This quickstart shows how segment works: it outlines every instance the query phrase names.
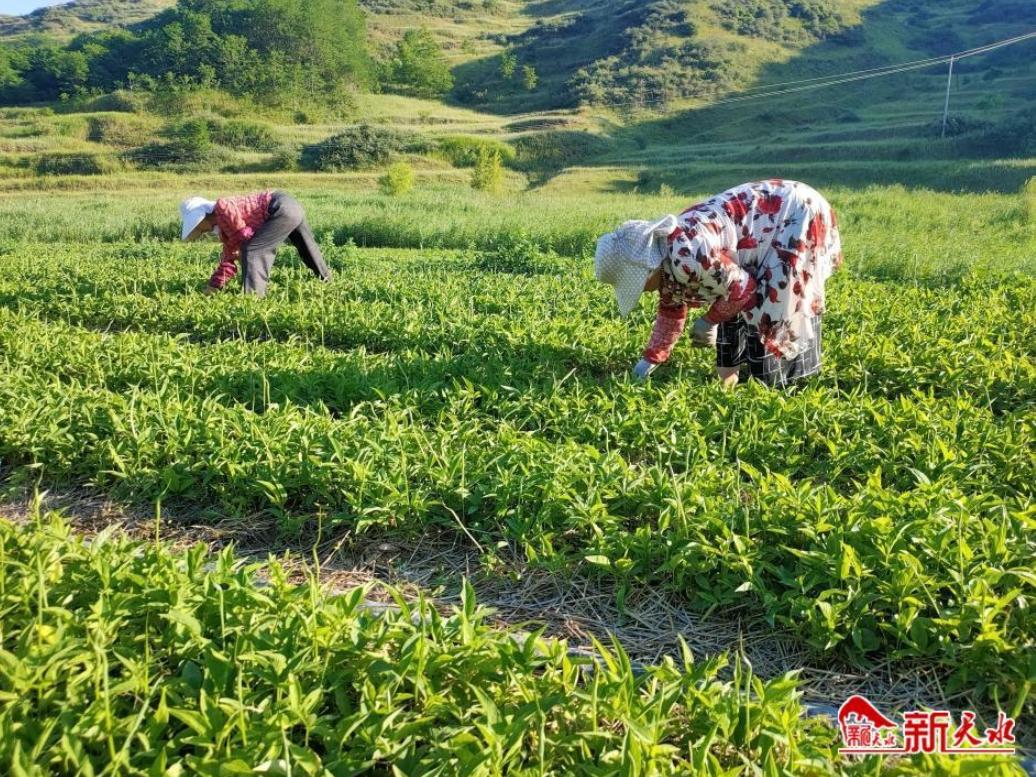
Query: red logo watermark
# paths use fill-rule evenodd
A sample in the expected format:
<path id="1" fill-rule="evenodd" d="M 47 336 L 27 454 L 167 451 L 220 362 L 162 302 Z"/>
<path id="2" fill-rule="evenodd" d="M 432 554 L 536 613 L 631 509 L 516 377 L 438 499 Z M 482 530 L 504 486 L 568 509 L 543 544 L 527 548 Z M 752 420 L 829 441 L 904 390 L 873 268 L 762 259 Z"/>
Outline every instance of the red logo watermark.
<path id="1" fill-rule="evenodd" d="M 885 716 L 864 696 L 854 695 L 841 705 L 838 715 L 838 722 L 844 745 L 838 752 L 849 755 L 881 754 L 886 755 L 932 754 L 936 753 L 967 755 L 992 754 L 1013 754 L 1015 750 L 1014 720 L 1000 711 L 995 727 L 982 730 L 975 725 L 976 715 L 971 711 L 962 711 L 959 724 L 955 722 L 950 712 L 945 710 L 905 712 L 901 724 Z"/>

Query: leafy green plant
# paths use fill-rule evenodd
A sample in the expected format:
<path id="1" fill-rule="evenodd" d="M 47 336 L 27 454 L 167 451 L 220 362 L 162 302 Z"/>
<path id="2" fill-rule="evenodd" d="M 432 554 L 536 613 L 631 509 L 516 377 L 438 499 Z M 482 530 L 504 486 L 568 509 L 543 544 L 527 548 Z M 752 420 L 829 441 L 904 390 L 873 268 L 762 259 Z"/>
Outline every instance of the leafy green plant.
<path id="1" fill-rule="evenodd" d="M 415 174 L 412 166 L 405 162 L 397 162 L 389 167 L 379 179 L 379 186 L 382 192 L 390 196 L 401 196 L 412 190 L 415 184 Z"/>
<path id="2" fill-rule="evenodd" d="M 317 144 L 305 146 L 302 150 L 300 162 L 303 169 L 317 171 L 332 171 L 368 168 L 384 164 L 395 154 L 403 151 L 420 152 L 430 149 L 430 144 L 419 136 L 364 124 L 350 128 Z"/>
<path id="3" fill-rule="evenodd" d="M 479 150 L 476 162 L 472 173 L 471 184 L 474 189 L 494 194 L 500 192 L 503 185 L 504 175 L 500 152 L 484 146 Z"/>
<path id="4" fill-rule="evenodd" d="M 85 543 L 57 515 L 38 515 L 25 527 L 0 521 L 0 585 L 5 605 L 0 686 L 0 762 L 10 774 L 40 769 L 85 774 L 110 769 L 138 772 L 333 774 L 383 768 L 409 774 L 461 774 L 527 771 L 570 774 L 691 772 L 703 775 L 749 775 L 762 763 L 771 774 L 879 774 L 880 762 L 843 762 L 835 751 L 835 733 L 828 722 L 805 719 L 793 675 L 763 681 L 740 664 L 723 680 L 724 658 L 696 661 L 685 645 L 681 659 L 637 670 L 618 643 L 596 644 L 595 658 L 571 655 L 562 641 L 492 629 L 466 583 L 458 606 L 443 614 L 423 598 L 411 603 L 389 588 L 395 606 L 376 611 L 367 606 L 364 586 L 329 596 L 314 575 L 296 586 L 280 563 L 244 564 L 228 550 L 210 555 L 202 544 L 177 555 L 159 543 L 132 542 L 106 531 Z M 893 774 L 921 774 L 946 760 L 928 757 L 923 763 L 897 762 Z M 1012 774 L 1009 758 L 976 761 L 990 773 Z"/>
<path id="5" fill-rule="evenodd" d="M 524 65 L 522 69 L 523 79 L 523 85 L 526 91 L 532 92 L 536 89 L 539 82 L 539 76 L 535 68 L 530 65 Z"/>
<path id="6" fill-rule="evenodd" d="M 930 671 L 949 693 L 969 694 L 985 705 L 1030 714 L 1033 618 L 1033 401 L 1031 229 L 1016 217 L 1020 195 L 923 195 L 895 187 L 837 194 L 840 214 L 854 245 L 848 266 L 829 283 L 824 372 L 810 385 L 787 395 L 749 384 L 730 394 L 709 390 L 710 357 L 682 345 L 649 385 L 631 385 L 626 376 L 650 329 L 650 305 L 620 322 L 609 290 L 594 282 L 586 252 L 602 229 L 628 217 L 631 204 L 663 212 L 673 204 L 651 195 L 485 198 L 459 187 L 424 186 L 402 202 L 342 188 L 331 198 L 317 182 L 300 191 L 336 274 L 336 284 L 315 285 L 292 262 L 280 262 L 262 306 L 236 295 L 204 298 L 194 292 L 215 261 L 215 247 L 175 242 L 175 196 L 90 192 L 96 210 L 69 214 L 70 197 L 12 198 L 1 231 L 5 272 L 0 279 L 0 456 L 6 471 L 58 485 L 85 485 L 139 504 L 159 498 L 189 507 L 199 520 L 263 515 L 293 534 L 315 522 L 352 537 L 372 530 L 409 540 L 437 530 L 490 549 L 503 542 L 528 564 L 612 577 L 618 585 L 659 587 L 703 610 L 741 609 L 795 635 L 817 655 L 898 672 Z M 956 242 L 951 230 L 963 212 L 990 237 L 979 249 Z M 891 232 L 910 236 L 890 258 L 879 239 Z M 975 327 L 975 300 L 999 327 Z M 406 247 L 462 242 L 464 251 Z M 332 245 L 350 238 L 386 249 Z"/>
<path id="7" fill-rule="evenodd" d="M 392 57 L 385 69 L 387 85 L 398 91 L 425 97 L 433 97 L 444 94 L 452 89 L 454 81 L 449 62 L 446 58 L 441 46 L 432 33 L 426 28 L 406 30 L 400 40 Z"/>
<path id="8" fill-rule="evenodd" d="M 279 147 L 279 141 L 273 127 L 266 123 L 237 119 L 226 120 L 209 118 L 206 122 L 209 136 L 213 142 L 230 148 L 260 151 L 276 151 Z"/>
<path id="9" fill-rule="evenodd" d="M 146 118 L 131 114 L 110 113 L 91 116 L 88 122 L 88 137 L 91 141 L 121 148 L 126 148 L 143 144 L 151 137 L 154 129 L 151 122 Z"/>
<path id="10" fill-rule="evenodd" d="M 492 138 L 457 135 L 441 137 L 437 141 L 437 151 L 452 164 L 457 167 L 474 168 L 478 162 L 480 153 L 485 149 L 499 154 L 502 163 L 508 165 L 514 162 L 516 155 L 515 148 L 508 143 Z"/>

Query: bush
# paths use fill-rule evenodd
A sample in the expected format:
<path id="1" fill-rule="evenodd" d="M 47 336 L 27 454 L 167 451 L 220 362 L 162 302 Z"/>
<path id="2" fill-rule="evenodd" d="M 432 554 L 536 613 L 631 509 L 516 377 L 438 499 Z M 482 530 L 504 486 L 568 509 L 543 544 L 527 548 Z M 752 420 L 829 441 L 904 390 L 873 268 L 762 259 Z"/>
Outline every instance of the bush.
<path id="1" fill-rule="evenodd" d="M 497 152 L 501 158 L 501 162 L 508 165 L 513 163 L 516 158 L 516 150 L 506 142 L 491 138 L 464 136 L 446 136 L 438 140 L 438 152 L 448 161 L 456 167 L 470 168 L 475 166 L 478 160 L 480 152 L 484 149 Z"/>
<path id="2" fill-rule="evenodd" d="M 576 72 L 567 85 L 567 91 L 574 101 L 594 105 L 623 105 L 635 108 L 663 106 L 671 100 L 688 97 L 701 97 L 719 92 L 733 84 L 737 77 L 737 66 L 731 57 L 730 50 L 710 43 L 691 40 L 672 48 L 658 63 L 630 56 L 630 52 L 597 60 Z"/>
<path id="3" fill-rule="evenodd" d="M 424 97 L 434 97 L 444 94 L 452 89 L 454 81 L 450 66 L 438 42 L 429 30 L 423 28 L 408 30 L 398 44 L 393 57 L 385 69 L 385 84 L 397 91 Z"/>
<path id="4" fill-rule="evenodd" d="M 553 131 L 526 135 L 515 140 L 516 155 L 515 168 L 532 172 L 548 172 L 576 164 L 587 157 L 602 154 L 611 148 L 611 143 L 603 137 L 584 131 Z"/>
<path id="5" fill-rule="evenodd" d="M 74 154 L 48 153 L 39 155 L 33 160 L 33 170 L 38 175 L 100 175 L 118 171 L 121 167 L 116 160 L 110 156 L 101 154 Z"/>
<path id="6" fill-rule="evenodd" d="M 140 113 L 146 110 L 147 98 L 143 93 L 121 89 L 89 99 L 83 106 L 84 110 L 94 112 L 107 112 Z"/>
<path id="7" fill-rule="evenodd" d="M 297 170 L 299 166 L 300 147 L 292 144 L 284 144 L 275 149 L 271 158 L 271 165 L 274 170 L 289 171 Z"/>
<path id="8" fill-rule="evenodd" d="M 319 143 L 306 146 L 302 149 L 300 163 L 303 169 L 314 171 L 336 171 L 368 168 L 386 164 L 394 153 L 403 152 L 421 153 L 430 150 L 430 143 L 416 134 L 399 132 L 365 124 L 361 124 L 348 129 Z"/>
<path id="9" fill-rule="evenodd" d="M 139 147 L 127 153 L 126 158 L 140 167 L 151 168 L 174 167 L 181 168 L 198 168 L 211 166 L 219 161 L 220 157 L 213 150 L 207 122 L 203 119 L 194 118 L 166 128 L 164 134 L 171 138 L 169 141 L 152 143 Z"/>
<path id="10" fill-rule="evenodd" d="M 90 141 L 125 148 L 140 145 L 146 142 L 152 134 L 152 127 L 149 121 L 140 116 L 119 114 L 92 115 L 88 120 L 88 132 L 87 136 Z"/>
<path id="11" fill-rule="evenodd" d="M 830 0 L 722 0 L 714 6 L 720 14 L 723 26 L 739 34 L 762 38 L 773 41 L 795 42 L 803 37 L 800 27 L 815 38 L 825 38 L 837 35 L 843 31 L 846 25 Z M 796 20 L 798 25 L 789 21 Z"/>
<path id="12" fill-rule="evenodd" d="M 954 137 L 990 128 L 990 123 L 959 115 L 950 115 L 946 120 L 945 137 Z M 930 121 L 926 128 L 926 134 L 932 137 L 943 137 L 943 121 L 940 117 Z"/>
<path id="13" fill-rule="evenodd" d="M 258 122 L 237 119 L 225 120 L 217 118 L 207 120 L 208 132 L 212 142 L 231 148 L 258 151 L 275 151 L 279 145 L 275 132 L 269 124 Z"/>
<path id="14" fill-rule="evenodd" d="M 209 150 L 212 142 L 208 121 L 203 118 L 194 117 L 182 121 L 169 124 L 164 127 L 161 134 L 172 142 L 182 144 L 185 148 L 189 148 L 201 153 Z"/>
<path id="15" fill-rule="evenodd" d="M 384 194 L 391 196 L 401 196 L 412 190 L 415 184 L 415 174 L 412 166 L 405 162 L 397 162 L 389 167 L 379 179 L 379 187 Z"/>
<path id="16" fill-rule="evenodd" d="M 171 168 L 184 170 L 205 169 L 223 161 L 223 155 L 216 153 L 211 147 L 199 148 L 180 141 L 150 143 L 127 151 L 124 155 L 124 159 L 136 166 L 147 169 L 158 168 Z"/>
<path id="17" fill-rule="evenodd" d="M 472 174 L 471 182 L 472 188 L 490 193 L 497 193 L 502 189 L 503 179 L 503 169 L 499 152 L 483 146 L 479 152 L 476 164 Z"/>
<path id="18" fill-rule="evenodd" d="M 964 151 L 984 156 L 1012 156 L 1027 157 L 1036 154 L 1036 109 L 1028 109 L 1005 118 L 981 132 L 970 136 L 964 143 Z"/>

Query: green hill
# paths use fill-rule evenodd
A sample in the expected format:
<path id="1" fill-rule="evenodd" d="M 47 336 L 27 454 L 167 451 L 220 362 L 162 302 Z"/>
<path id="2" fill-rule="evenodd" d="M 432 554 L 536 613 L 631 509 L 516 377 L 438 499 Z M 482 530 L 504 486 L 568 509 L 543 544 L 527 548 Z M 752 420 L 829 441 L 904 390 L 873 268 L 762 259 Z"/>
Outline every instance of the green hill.
<path id="1" fill-rule="evenodd" d="M 24 16 L 0 15 L 0 37 L 9 37 L 30 34 L 42 34 L 65 38 L 84 32 L 90 32 L 115 27 L 126 27 L 146 20 L 162 10 L 175 5 L 175 0 L 75 0 L 66 4 L 39 9 Z"/>
<path id="2" fill-rule="evenodd" d="M 946 139 L 939 136 L 946 86 L 946 63 L 816 88 L 822 79 L 942 56 L 1036 30 L 1036 5 L 1029 0 L 946 0 L 938 5 L 894 0 L 362 0 L 371 58 L 385 63 L 405 31 L 423 26 L 437 39 L 453 72 L 454 88 L 439 101 L 383 93 L 344 95 L 354 106 L 313 121 L 286 97 L 280 106 L 249 104 L 206 92 L 148 108 L 167 117 L 159 141 L 176 134 L 181 114 L 252 116 L 283 125 L 267 145 L 318 141 L 336 131 L 332 123 L 366 121 L 435 138 L 446 134 L 493 135 L 515 146 L 513 165 L 534 183 L 625 191 L 719 185 L 733 179 L 780 174 L 816 182 L 897 183 L 945 188 L 1013 189 L 1036 172 L 1036 39 L 956 62 Z M 21 18 L 20 24 L 67 34 L 78 24 L 128 26 L 170 3 L 166 0 L 84 0 Z M 7 164 L 14 170 L 28 169 L 45 152 L 110 154 L 85 135 L 34 141 L 10 138 Z M 227 171 L 249 164 L 274 165 L 291 155 L 265 159 L 270 150 L 232 145 Z M 60 109 L 112 110 L 104 102 L 74 99 Z M 44 122 L 26 119 L 11 133 L 45 132 Z M 407 91 L 399 85 L 382 84 L 384 91 Z"/>
<path id="3" fill-rule="evenodd" d="M 360 0 L 367 17 L 369 46 L 375 59 L 385 60 L 405 30 L 424 26 L 437 38 L 454 70 L 455 87 L 445 101 L 484 111 L 511 114 L 593 105 L 668 113 L 688 105 L 697 105 L 749 86 L 884 65 L 952 52 L 1036 28 L 1036 5 L 1028 0 L 950 0 L 937 4 L 920 4 L 906 0 L 508 0 Z M 79 32 L 134 25 L 175 4 L 174 0 L 78 0 L 20 17 L 0 17 L 0 38 L 35 33 L 67 37 Z M 996 67 L 1014 81 L 1031 75 L 1032 44 L 1003 56 Z"/>

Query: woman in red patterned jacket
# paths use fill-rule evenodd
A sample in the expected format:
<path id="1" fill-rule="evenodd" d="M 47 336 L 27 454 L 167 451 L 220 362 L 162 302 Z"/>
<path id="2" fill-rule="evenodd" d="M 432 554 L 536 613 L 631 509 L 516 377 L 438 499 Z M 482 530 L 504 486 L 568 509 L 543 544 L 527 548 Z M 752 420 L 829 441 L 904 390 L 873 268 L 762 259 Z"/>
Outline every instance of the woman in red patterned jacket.
<path id="1" fill-rule="evenodd" d="M 685 325 L 689 307 L 710 307 L 694 324 L 692 338 L 695 346 L 717 348 L 717 376 L 728 386 L 736 383 L 743 365 L 750 376 L 770 385 L 785 385 L 818 372 L 825 282 L 843 260 L 835 211 L 819 193 L 804 184 L 776 179 L 737 186 L 683 212 L 679 218 L 670 215 L 655 223 L 632 221 L 599 239 L 594 263 L 597 279 L 614 286 L 621 315 L 629 314 L 643 291 L 659 291 L 660 302 L 652 337 L 633 373 L 642 380 L 668 358 Z"/>
<path id="2" fill-rule="evenodd" d="M 323 281 L 330 281 L 331 275 L 306 219 L 302 206 L 292 197 L 280 191 L 266 191 L 242 196 L 221 198 L 214 202 L 194 196 L 181 204 L 182 240 L 192 240 L 214 231 L 219 237 L 223 246 L 219 264 L 210 279 L 206 291 L 212 293 L 223 289 L 238 271 L 237 262 L 241 262 L 244 292 L 261 296 L 265 294 L 269 277 L 278 247 L 287 240 L 295 247 L 304 263 Z"/>

